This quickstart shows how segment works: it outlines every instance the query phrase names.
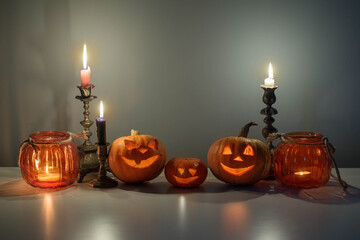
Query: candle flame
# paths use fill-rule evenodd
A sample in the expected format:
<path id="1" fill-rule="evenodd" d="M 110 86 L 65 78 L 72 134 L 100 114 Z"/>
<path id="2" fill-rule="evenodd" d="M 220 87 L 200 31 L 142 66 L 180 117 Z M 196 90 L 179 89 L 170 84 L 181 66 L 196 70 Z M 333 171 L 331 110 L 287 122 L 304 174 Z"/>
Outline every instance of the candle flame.
<path id="1" fill-rule="evenodd" d="M 104 115 L 103 103 L 101 100 L 100 105 L 100 119 L 103 119 Z"/>
<path id="2" fill-rule="evenodd" d="M 308 175 L 312 172 L 306 171 L 301 171 L 299 172 L 295 172 L 295 175 L 301 175 L 299 176 Z"/>
<path id="3" fill-rule="evenodd" d="M 269 78 L 272 79 L 273 79 L 273 69 L 271 63 L 269 63 L 269 69 L 268 74 L 269 72 Z"/>
<path id="4" fill-rule="evenodd" d="M 85 71 L 87 68 L 87 49 L 86 44 L 84 44 L 83 51 L 83 67 Z"/>

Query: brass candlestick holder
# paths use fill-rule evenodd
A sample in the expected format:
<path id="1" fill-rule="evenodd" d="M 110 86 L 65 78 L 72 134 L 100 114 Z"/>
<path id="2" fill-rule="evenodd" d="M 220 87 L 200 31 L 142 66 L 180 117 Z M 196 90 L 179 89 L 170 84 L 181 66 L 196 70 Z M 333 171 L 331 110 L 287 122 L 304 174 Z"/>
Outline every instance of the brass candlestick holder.
<path id="1" fill-rule="evenodd" d="M 78 86 L 81 94 L 80 96 L 76 96 L 75 98 L 83 102 L 83 107 L 85 111 L 83 112 L 84 118 L 80 123 L 83 127 L 86 135 L 88 139 L 84 141 L 84 143 L 78 147 L 80 154 L 80 166 L 78 183 L 82 183 L 84 178 L 88 173 L 93 172 L 97 172 L 100 166 L 97 155 L 97 148 L 90 140 L 92 133 L 90 129 L 94 122 L 90 120 L 89 115 L 90 115 L 89 108 L 89 104 L 92 100 L 98 98 L 91 94 L 91 90 L 96 86 L 92 85 L 82 87 L 84 86 Z"/>
<path id="2" fill-rule="evenodd" d="M 267 140 L 267 137 L 272 133 L 276 133 L 279 131 L 272 125 L 275 120 L 272 116 L 278 114 L 278 113 L 277 109 L 273 108 L 272 106 L 276 101 L 275 91 L 278 87 L 279 86 L 269 87 L 261 84 L 261 88 L 264 89 L 263 101 L 267 106 L 268 107 L 262 109 L 260 113 L 267 116 L 263 120 L 266 125 L 262 130 L 262 133 L 263 137 Z M 272 143 L 272 141 L 267 141 L 267 143 L 269 149 L 271 153 L 271 166 L 268 179 L 274 179 L 273 164 L 273 157 L 275 148 Z"/>
<path id="3" fill-rule="evenodd" d="M 119 184 L 118 183 L 117 181 L 112 179 L 106 175 L 107 170 L 106 169 L 107 150 L 107 146 L 110 144 L 108 143 L 105 145 L 97 145 L 97 155 L 100 166 L 98 176 L 96 179 L 91 180 L 88 184 L 90 187 L 97 188 L 108 188 L 115 187 Z"/>

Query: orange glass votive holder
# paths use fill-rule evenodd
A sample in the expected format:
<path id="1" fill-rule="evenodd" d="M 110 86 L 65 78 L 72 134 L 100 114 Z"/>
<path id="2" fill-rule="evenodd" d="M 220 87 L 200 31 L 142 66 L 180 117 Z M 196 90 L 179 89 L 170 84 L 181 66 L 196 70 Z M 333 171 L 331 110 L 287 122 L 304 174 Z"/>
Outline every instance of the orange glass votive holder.
<path id="1" fill-rule="evenodd" d="M 326 146 L 323 140 L 323 135 L 312 132 L 290 132 L 292 133 L 287 133 L 282 136 L 282 140 L 277 147 L 274 154 L 274 165 L 273 167 L 276 180 L 285 185 L 293 187 L 304 188 L 308 188 L 319 187 L 327 183 L 330 177 L 332 164 L 331 158 L 327 151 Z"/>
<path id="2" fill-rule="evenodd" d="M 77 178 L 79 170 L 79 153 L 76 145 L 72 141 L 70 134 L 65 132 L 49 131 L 44 131 L 42 132 L 37 132 L 30 135 L 28 140 L 24 141 L 19 150 L 19 165 L 21 169 L 22 176 L 25 181 L 32 186 L 43 188 L 57 188 L 67 186 L 73 184 Z"/>

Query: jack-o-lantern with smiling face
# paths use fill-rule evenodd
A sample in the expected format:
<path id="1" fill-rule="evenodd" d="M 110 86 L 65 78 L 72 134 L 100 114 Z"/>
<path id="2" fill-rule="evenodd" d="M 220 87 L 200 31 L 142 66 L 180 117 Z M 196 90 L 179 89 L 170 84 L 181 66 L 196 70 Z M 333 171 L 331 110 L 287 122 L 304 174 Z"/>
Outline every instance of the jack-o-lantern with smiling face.
<path id="1" fill-rule="evenodd" d="M 213 174 L 219 179 L 227 183 L 245 185 L 251 185 L 261 180 L 267 176 L 271 165 L 271 156 L 266 144 L 256 139 L 251 139 L 247 138 L 250 126 L 257 125 L 255 122 L 250 122 L 243 127 L 240 132 L 238 137 L 227 137 L 218 140 L 212 144 L 208 152 L 208 164 Z"/>
<path id="2" fill-rule="evenodd" d="M 195 158 L 191 158 L 175 157 L 168 162 L 165 167 L 165 176 L 169 183 L 177 187 L 189 188 L 198 186 L 204 182 L 207 176 L 207 166 L 199 159 Z"/>
<path id="3" fill-rule="evenodd" d="M 127 183 L 142 182 L 151 180 L 157 177 L 163 169 L 165 165 L 167 156 L 165 147 L 160 140 L 150 135 L 141 135 L 136 131 L 132 130 L 131 135 L 119 138 L 113 142 L 109 151 L 109 166 L 114 175 L 119 179 Z"/>

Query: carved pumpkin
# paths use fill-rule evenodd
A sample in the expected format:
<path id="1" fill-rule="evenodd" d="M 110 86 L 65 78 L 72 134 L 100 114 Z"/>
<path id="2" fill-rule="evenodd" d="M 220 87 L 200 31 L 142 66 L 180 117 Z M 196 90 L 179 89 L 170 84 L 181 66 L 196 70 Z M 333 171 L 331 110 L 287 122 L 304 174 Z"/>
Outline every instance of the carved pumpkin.
<path id="1" fill-rule="evenodd" d="M 223 181 L 228 183 L 235 184 L 248 185 L 253 184 L 261 180 L 267 176 L 271 163 L 271 156 L 266 144 L 256 139 L 251 139 L 247 138 L 250 127 L 257 124 L 253 122 L 250 122 L 243 127 L 237 137 L 228 137 L 220 139 L 213 143 L 209 149 L 207 158 L 209 166 L 214 176 Z"/>
<path id="2" fill-rule="evenodd" d="M 149 135 L 140 135 L 139 132 L 132 130 L 130 136 L 121 137 L 114 141 L 111 146 L 109 152 L 109 166 L 114 175 L 119 179 L 125 182 L 130 183 L 148 181 L 157 177 L 163 169 L 165 165 L 167 156 L 165 147 L 161 141 L 153 136 Z"/>
<path id="3" fill-rule="evenodd" d="M 170 160 L 166 165 L 165 170 L 165 176 L 169 183 L 170 183 L 177 187 L 182 187 L 187 188 L 194 187 L 198 186 L 204 182 L 207 176 L 207 167 L 200 159 L 194 158 L 189 158 L 175 157 Z"/>

